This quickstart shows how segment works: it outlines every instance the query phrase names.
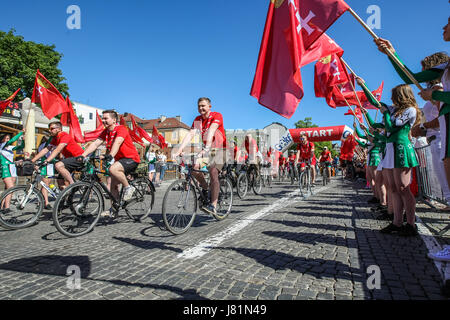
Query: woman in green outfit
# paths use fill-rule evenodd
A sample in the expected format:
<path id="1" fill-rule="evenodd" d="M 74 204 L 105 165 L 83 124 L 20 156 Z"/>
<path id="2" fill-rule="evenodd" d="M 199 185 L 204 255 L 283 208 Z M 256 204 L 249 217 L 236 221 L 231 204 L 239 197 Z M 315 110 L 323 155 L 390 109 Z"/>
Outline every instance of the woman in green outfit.
<path id="1" fill-rule="evenodd" d="M 21 139 L 25 131 L 24 129 L 11 139 L 11 133 L 7 133 L 0 136 L 0 160 L 2 172 L 2 178 L 5 185 L 5 190 L 14 187 L 16 180 L 17 175 L 17 171 L 16 166 L 14 162 L 14 151 L 24 149 L 24 143 L 23 139 Z M 4 203 L 0 206 L 4 213 L 11 211 L 9 209 L 11 197 L 6 197 Z M 20 139 L 21 140 L 19 144 L 14 147 L 13 144 Z"/>
<path id="2" fill-rule="evenodd" d="M 374 201 L 370 203 L 379 203 L 379 206 L 373 211 L 384 213 L 383 210 L 387 210 L 386 189 L 385 185 L 383 182 L 382 171 L 378 170 L 381 160 L 382 153 L 384 153 L 386 142 L 384 136 L 373 130 L 372 131 L 373 133 L 367 131 L 367 129 L 361 125 L 361 128 L 364 132 L 357 128 L 355 124 L 354 125 L 356 134 L 359 138 L 367 140 L 369 142 L 361 143 L 358 139 L 357 141 L 360 145 L 368 148 L 367 175 L 373 190 L 374 196 L 377 200 L 377 202 Z"/>
<path id="3" fill-rule="evenodd" d="M 446 63 L 423 71 L 418 73 L 413 73 L 407 68 L 418 82 L 429 82 L 435 80 L 441 80 L 443 87 L 443 91 L 432 89 L 423 90 L 420 94 L 423 99 L 427 101 L 437 101 L 441 102 L 439 113 L 439 118 L 425 123 L 420 128 L 424 130 L 431 128 L 439 128 L 441 137 L 442 148 L 441 149 L 441 158 L 443 159 L 447 180 L 450 186 L 450 63 Z M 392 52 L 399 58 L 392 44 L 387 40 L 379 38 L 375 42 L 381 52 L 386 53 L 388 49 Z M 443 28 L 443 40 L 447 42 L 450 41 L 450 16 L 448 22 Z M 410 84 L 412 82 L 400 68 L 391 60 L 397 72 L 404 82 Z"/>
<path id="4" fill-rule="evenodd" d="M 417 235 L 417 227 L 415 224 L 415 199 L 409 187 L 411 182 L 412 168 L 418 165 L 418 161 L 409 137 L 411 128 L 421 122 L 421 114 L 418 108 L 417 103 L 412 90 L 409 85 L 402 84 L 392 89 L 392 98 L 393 106 L 388 107 L 386 104 L 378 102 L 373 96 L 364 84 L 363 80 L 359 78 L 357 80 L 363 89 L 370 103 L 380 108 L 381 112 L 383 113 L 384 127 L 387 133 L 386 150 L 382 165 L 387 171 L 388 180 L 392 183 L 392 198 L 394 209 L 394 221 L 380 232 L 384 233 L 399 232 L 400 235 L 409 236 Z M 403 226 L 403 210 L 405 210 L 407 219 L 407 224 Z"/>

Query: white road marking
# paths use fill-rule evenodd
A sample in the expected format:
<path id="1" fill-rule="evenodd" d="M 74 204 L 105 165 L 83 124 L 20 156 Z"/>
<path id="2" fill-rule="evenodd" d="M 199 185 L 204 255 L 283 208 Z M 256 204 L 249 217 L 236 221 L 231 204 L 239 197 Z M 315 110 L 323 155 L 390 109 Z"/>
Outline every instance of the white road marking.
<path id="1" fill-rule="evenodd" d="M 299 198 L 300 190 L 292 192 L 285 197 L 276 201 L 271 205 L 257 212 L 246 217 L 242 220 L 235 223 L 223 231 L 202 241 L 194 247 L 186 250 L 179 254 L 176 258 L 191 259 L 198 258 L 204 255 L 212 249 L 220 244 L 224 241 L 243 229 L 264 216 L 288 206 L 296 202 L 304 201 L 304 198 Z M 320 188 L 314 189 L 314 195 L 330 187 L 330 185 Z"/>

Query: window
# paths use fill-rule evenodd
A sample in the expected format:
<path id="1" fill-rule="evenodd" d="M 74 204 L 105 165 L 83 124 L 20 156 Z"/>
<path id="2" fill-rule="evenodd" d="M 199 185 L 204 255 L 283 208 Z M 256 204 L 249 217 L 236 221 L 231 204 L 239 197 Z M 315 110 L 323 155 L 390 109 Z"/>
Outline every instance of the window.
<path id="1" fill-rule="evenodd" d="M 177 135 L 178 137 L 177 131 L 173 131 L 175 132 L 172 132 L 172 140 L 177 140 Z"/>
<path id="2" fill-rule="evenodd" d="M 89 120 L 93 120 L 93 113 L 89 113 Z"/>

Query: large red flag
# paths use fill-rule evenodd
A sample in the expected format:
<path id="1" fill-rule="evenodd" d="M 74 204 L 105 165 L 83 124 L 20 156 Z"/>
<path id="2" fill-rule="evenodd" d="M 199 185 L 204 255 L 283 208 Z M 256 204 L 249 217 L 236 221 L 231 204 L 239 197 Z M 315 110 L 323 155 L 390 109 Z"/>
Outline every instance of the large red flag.
<path id="1" fill-rule="evenodd" d="M 135 133 L 139 138 L 147 140 L 149 143 L 153 143 L 153 140 L 147 132 L 137 124 L 133 115 L 131 115 L 133 130 Z"/>
<path id="2" fill-rule="evenodd" d="M 295 13 L 291 8 L 288 1 L 271 1 L 269 7 L 255 75 L 251 90 L 251 96 L 257 98 L 259 103 L 286 118 L 291 118 L 295 111 L 299 102 L 304 95 L 300 71 L 301 56 L 303 51 L 303 47 L 300 35 L 296 29 L 296 23 Z"/>
<path id="3" fill-rule="evenodd" d="M 15 97 L 21 89 L 19 88 L 16 92 L 11 95 L 10 97 L 3 101 L 0 101 L 0 116 L 2 115 L 4 111 L 8 106 L 14 99 Z"/>
<path id="4" fill-rule="evenodd" d="M 85 142 L 88 142 L 96 140 L 104 130 L 105 128 L 103 124 L 102 120 L 98 113 L 98 111 L 96 111 L 96 130 L 91 131 L 89 132 L 85 132 L 84 135 Z"/>
<path id="5" fill-rule="evenodd" d="M 69 112 L 68 106 L 65 100 L 59 91 L 37 70 L 33 93 L 31 101 L 33 103 L 39 103 L 45 116 L 49 119 L 51 119 L 57 115 L 67 112 Z"/>
<path id="6" fill-rule="evenodd" d="M 69 134 L 74 138 L 77 143 L 84 143 L 85 141 L 81 129 L 78 117 L 76 115 L 73 109 L 73 106 L 68 96 L 66 99 L 67 107 L 69 110 L 69 112 L 66 112 L 61 115 L 61 123 L 65 126 L 69 126 Z"/>
<path id="7" fill-rule="evenodd" d="M 316 49 L 311 47 L 319 39 L 329 26 L 349 8 L 343 0 L 271 0 L 269 8 L 254 79 L 250 95 L 258 99 L 259 103 L 286 118 L 291 118 L 304 94 L 300 71 L 300 67 L 320 58 L 322 45 L 317 45 Z M 305 62 L 302 61 L 305 54 Z M 311 48 L 310 53 L 306 53 Z"/>
<path id="8" fill-rule="evenodd" d="M 143 147 L 145 147 L 145 145 L 141 138 L 138 136 L 137 136 L 135 132 L 129 128 L 125 121 L 123 117 L 121 117 L 120 121 L 120 125 L 121 125 L 125 126 L 128 130 L 131 137 L 133 141 L 139 144 Z"/>
<path id="9" fill-rule="evenodd" d="M 153 126 L 153 130 L 152 134 L 153 142 L 158 145 L 161 149 L 165 149 L 168 146 L 163 135 L 157 130 L 155 126 Z"/>

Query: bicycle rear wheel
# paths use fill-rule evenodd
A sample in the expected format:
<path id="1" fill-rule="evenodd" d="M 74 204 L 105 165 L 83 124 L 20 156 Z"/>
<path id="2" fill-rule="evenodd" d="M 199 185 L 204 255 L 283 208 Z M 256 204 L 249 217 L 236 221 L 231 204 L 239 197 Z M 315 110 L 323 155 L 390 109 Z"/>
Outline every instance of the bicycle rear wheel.
<path id="1" fill-rule="evenodd" d="M 310 184 L 310 178 L 309 171 L 305 169 L 304 171 L 300 173 L 299 183 L 300 191 L 302 196 L 305 196 L 310 189 L 311 189 Z"/>
<path id="2" fill-rule="evenodd" d="M 195 189 L 192 185 L 185 180 L 177 180 L 170 185 L 164 196 L 162 207 L 162 215 L 165 226 L 172 234 L 177 235 L 184 233 L 191 227 L 195 217 L 197 209 L 197 197 Z"/>
<path id="3" fill-rule="evenodd" d="M 124 208 L 126 213 L 129 217 L 137 222 L 141 222 L 149 216 L 153 207 L 154 201 L 154 191 L 152 184 L 149 179 L 145 178 L 139 178 L 130 182 L 130 183 L 136 190 L 134 195 L 132 199 L 128 201 Z"/>
<path id="4" fill-rule="evenodd" d="M 36 223 L 43 211 L 44 205 L 44 199 L 42 193 L 36 188 L 29 186 L 17 186 L 12 188 L 11 188 L 2 193 L 0 198 L 1 208 L 5 207 L 6 198 L 10 196 L 9 212 L 0 211 L 0 224 L 5 228 L 14 230 L 28 227 Z"/>
<path id="5" fill-rule="evenodd" d="M 219 180 L 220 186 L 219 197 L 216 209 L 216 213 L 214 214 L 214 218 L 219 221 L 224 219 L 228 216 L 231 211 L 233 203 L 233 189 L 229 179 L 223 178 Z"/>
<path id="6" fill-rule="evenodd" d="M 237 193 L 239 197 L 239 198 L 244 199 L 247 194 L 249 185 L 247 175 L 245 172 L 241 172 L 239 175 L 237 182 Z"/>
<path id="7" fill-rule="evenodd" d="M 102 193 L 96 185 L 90 184 L 92 183 L 80 181 L 66 188 L 58 197 L 55 203 L 53 211 L 53 219 L 55 226 L 59 232 L 68 237 L 75 237 L 84 235 L 90 232 L 94 228 L 100 217 L 100 215 L 104 208 L 104 201 Z"/>

